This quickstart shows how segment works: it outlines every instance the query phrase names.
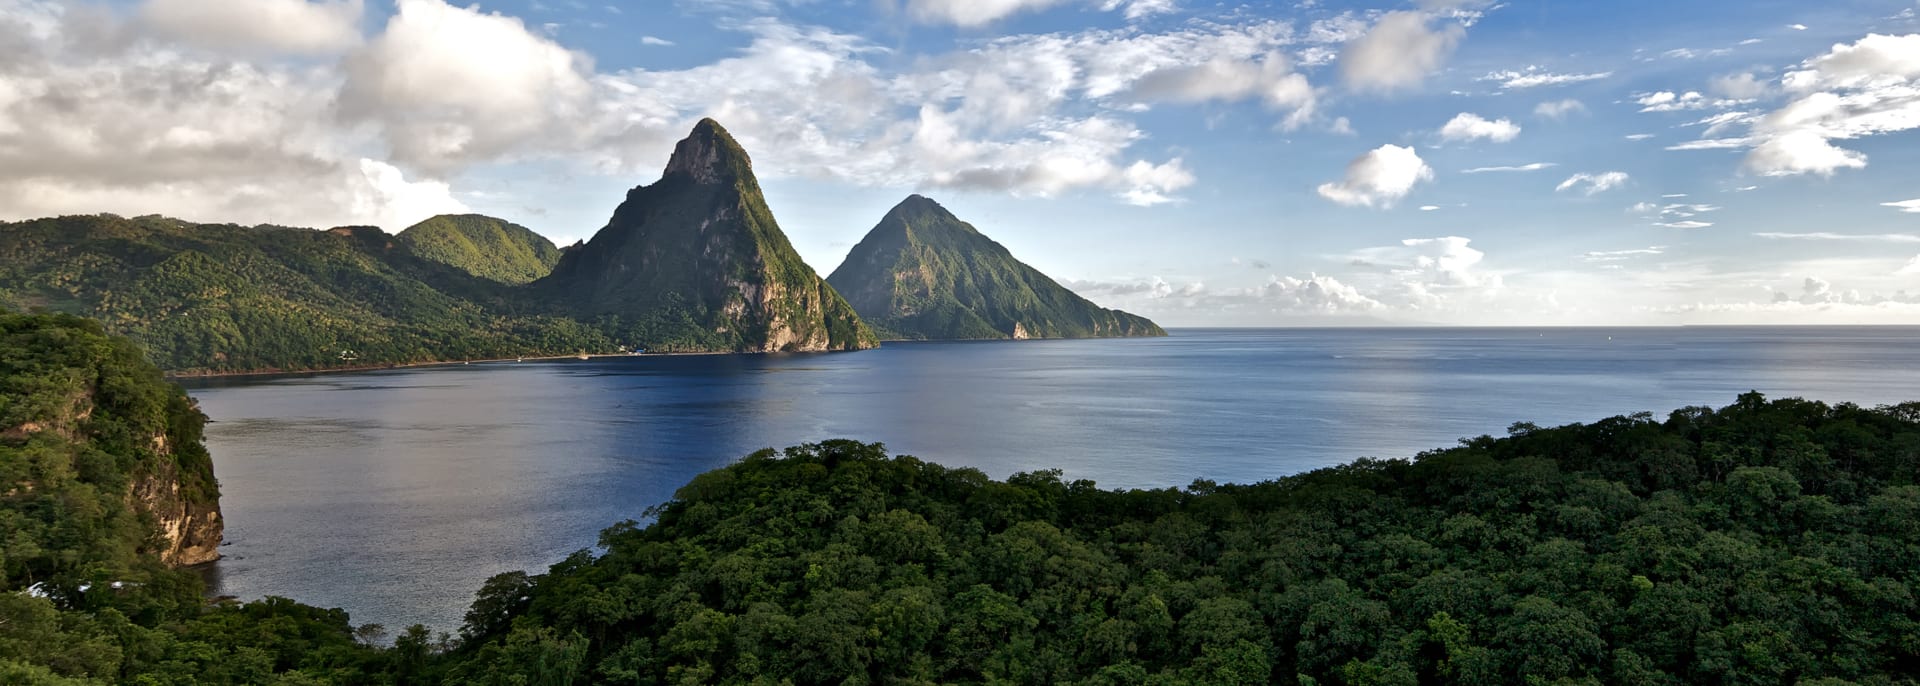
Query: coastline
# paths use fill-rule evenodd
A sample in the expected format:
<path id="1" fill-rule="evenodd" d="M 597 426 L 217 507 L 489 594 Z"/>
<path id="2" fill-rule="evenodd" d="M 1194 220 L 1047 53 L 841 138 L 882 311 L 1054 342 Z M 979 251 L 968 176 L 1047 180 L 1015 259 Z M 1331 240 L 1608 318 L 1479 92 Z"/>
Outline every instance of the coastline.
<path id="1" fill-rule="evenodd" d="M 738 355 L 772 354 L 763 352 L 701 351 L 693 352 L 587 354 L 532 356 L 513 358 L 494 358 L 374 364 L 299 370 L 267 369 L 224 371 L 163 371 L 163 377 L 170 381 L 229 378 L 308 375 L 361 372 L 479 364 L 559 361 L 564 360 L 586 360 L 606 358 Z M 821 352 L 844 352 L 840 351 L 816 351 Z"/>

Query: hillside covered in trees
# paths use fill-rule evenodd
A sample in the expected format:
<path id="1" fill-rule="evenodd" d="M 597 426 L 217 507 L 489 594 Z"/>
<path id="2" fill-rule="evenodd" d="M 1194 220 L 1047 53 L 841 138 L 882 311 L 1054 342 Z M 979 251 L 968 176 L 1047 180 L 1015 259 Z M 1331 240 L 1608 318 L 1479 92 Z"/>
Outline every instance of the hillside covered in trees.
<path id="1" fill-rule="evenodd" d="M 795 252 L 762 197 L 745 151 L 716 123 L 706 119 L 680 145 L 660 182 L 634 189 L 595 239 L 565 251 L 524 227 L 482 215 L 440 215 L 391 236 L 377 227 L 302 228 L 198 224 L 155 216 L 84 215 L 0 223 L 0 307 L 61 312 L 93 318 L 141 343 L 164 370 L 188 373 L 291 371 L 582 353 L 615 353 L 636 347 L 658 352 L 771 352 L 863 349 L 878 343 L 853 309 Z"/>
<path id="2" fill-rule="evenodd" d="M 437 261 L 441 253 L 417 254 L 412 245 L 371 226 L 323 231 L 284 227 L 193 224 L 159 217 L 124 218 L 108 215 L 85 215 L 0 224 L 0 306 L 46 309 L 99 319 L 112 331 L 137 339 L 164 370 L 192 372 L 290 370 L 613 350 L 618 345 L 597 327 L 566 317 L 551 316 L 506 285 Z"/>
<path id="3" fill-rule="evenodd" d="M 458 682 L 507 683 L 534 663 L 607 683 L 1430 684 L 1895 684 L 1920 678 L 1920 423 L 1920 403 L 1877 410 L 1750 395 L 1723 409 L 1686 408 L 1661 421 L 1644 414 L 1550 429 L 1518 423 L 1507 438 L 1477 438 L 1409 460 L 1368 460 L 1251 486 L 1196 482 L 1185 489 L 1113 492 L 1048 471 L 1016 475 L 1004 482 L 845 441 L 763 453 L 695 479 L 647 525 L 605 531 L 599 555 L 582 553 L 539 577 L 497 576 L 481 594 L 447 674 Z"/>
<path id="4" fill-rule="evenodd" d="M 998 480 L 845 440 L 760 453 L 696 478 L 641 523 L 624 523 L 547 572 L 499 574 L 481 588 L 458 636 L 353 626 L 346 613 L 279 600 L 206 603 L 197 576 L 168 567 L 164 529 L 134 484 L 171 469 L 187 497 L 204 503 L 217 492 L 198 436 L 204 417 L 128 343 L 81 319 L 55 315 L 0 315 L 0 652 L 0 684 L 583 684 L 746 683 L 1285 684 L 1911 684 L 1920 676 L 1920 403 L 1874 409 L 1745 395 L 1726 408 L 1684 408 L 1660 420 L 1646 413 L 1551 429 L 1516 423 L 1506 438 L 1480 437 L 1409 459 L 1367 460 L 1259 484 L 1111 491 L 1046 470 Z"/>

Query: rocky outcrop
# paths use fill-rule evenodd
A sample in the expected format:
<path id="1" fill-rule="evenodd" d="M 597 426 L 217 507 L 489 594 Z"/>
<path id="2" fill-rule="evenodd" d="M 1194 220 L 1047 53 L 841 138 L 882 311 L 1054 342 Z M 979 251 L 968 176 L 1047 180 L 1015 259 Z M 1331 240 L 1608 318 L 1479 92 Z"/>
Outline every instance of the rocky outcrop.
<path id="1" fill-rule="evenodd" d="M 217 560 L 224 533 L 224 520 L 217 500 L 205 500 L 187 492 L 183 485 L 181 465 L 164 436 L 155 436 L 154 445 L 161 458 L 149 463 L 146 468 L 136 473 L 128 488 L 127 503 L 137 512 L 150 519 L 157 535 L 147 551 L 158 556 L 163 563 L 175 567 L 201 564 Z"/>
<path id="2" fill-rule="evenodd" d="M 705 119 L 677 146 L 660 181 L 632 189 L 604 228 L 584 245 L 566 250 L 550 275 L 535 283 L 535 288 L 583 319 L 617 322 L 634 344 L 653 350 L 709 350 L 747 352 L 851 350 L 876 346 L 876 339 L 846 302 L 794 250 L 765 203 L 747 154 L 718 123 Z"/>
<path id="3" fill-rule="evenodd" d="M 212 461 L 201 439 L 205 418 L 182 389 L 167 382 L 130 340 L 106 335 L 98 323 L 61 315 L 0 315 L 0 463 L 10 468 L 0 470 L 0 521 L 11 521 L 8 573 L 0 573 L 0 587 L 26 579 L 42 581 L 72 574 L 128 573 L 140 558 L 178 567 L 218 560 L 224 529 Z M 77 540 L 72 532 L 87 532 L 94 540 Z"/>

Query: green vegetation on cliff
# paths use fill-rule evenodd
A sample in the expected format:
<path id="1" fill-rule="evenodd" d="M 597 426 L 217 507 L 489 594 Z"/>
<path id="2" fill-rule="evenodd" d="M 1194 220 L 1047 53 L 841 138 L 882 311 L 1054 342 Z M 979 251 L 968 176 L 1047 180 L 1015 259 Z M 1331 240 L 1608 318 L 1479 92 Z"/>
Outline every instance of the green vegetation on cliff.
<path id="1" fill-rule="evenodd" d="M 0 224 L 0 307 L 41 308 L 91 317 L 143 344 L 160 367 L 175 371 L 303 370 L 336 367 L 614 350 L 616 344 L 592 324 L 542 313 L 511 288 L 418 257 L 387 234 L 369 226 L 322 231 L 268 226 L 197 225 L 158 217 L 127 218 L 92 214 Z"/>
<path id="2" fill-rule="evenodd" d="M 524 227 L 478 215 L 436 216 L 393 237 L 374 227 L 345 227 L 322 231 L 284 227 L 195 224 L 160 217 L 72 216 L 0 224 L 0 307 L 52 310 L 94 318 L 141 343 L 165 370 L 189 373 L 303 370 L 526 356 L 611 353 L 632 345 L 656 351 L 775 351 L 860 349 L 876 345 L 875 337 L 849 305 L 800 258 L 772 218 L 743 150 L 718 125 L 706 120 L 677 150 L 664 179 L 631 192 L 607 227 L 588 244 L 564 252 Z"/>
<path id="3" fill-rule="evenodd" d="M 633 188 L 605 226 L 589 241 L 564 255 L 550 276 L 535 285 L 550 299 L 588 318 L 615 317 L 633 332 L 630 337 L 654 341 L 653 348 L 740 351 L 851 350 L 876 346 L 875 337 L 850 306 L 803 261 L 779 227 L 765 201 L 746 153 L 722 127 L 711 119 L 700 121 L 689 137 L 678 144 L 662 178 L 655 184 Z"/>
<path id="4" fill-rule="evenodd" d="M 1147 319 L 1094 304 L 1013 257 L 1007 249 L 931 200 L 915 194 L 892 209 L 854 248 L 828 280 L 875 329 L 891 337 L 910 339 L 976 339 L 1165 336 L 1165 331 Z"/>
<path id="5" fill-rule="evenodd" d="M 395 240 L 409 248 L 418 258 L 452 267 L 473 276 L 506 284 L 518 285 L 532 282 L 549 274 L 563 252 L 544 237 L 522 226 L 483 215 L 439 215 L 412 226 L 397 235 Z"/>
<path id="6" fill-rule="evenodd" d="M 28 685 L 396 683 L 426 656 L 424 629 L 403 636 L 398 650 L 376 651 L 360 645 L 344 611 L 305 607 L 279 598 L 253 603 L 206 603 L 198 575 L 172 566 L 211 559 L 220 539 L 216 481 L 200 435 L 205 419 L 180 388 L 169 383 L 130 341 L 106 335 L 100 324 L 71 316 L 0 314 L 0 683 Z"/>

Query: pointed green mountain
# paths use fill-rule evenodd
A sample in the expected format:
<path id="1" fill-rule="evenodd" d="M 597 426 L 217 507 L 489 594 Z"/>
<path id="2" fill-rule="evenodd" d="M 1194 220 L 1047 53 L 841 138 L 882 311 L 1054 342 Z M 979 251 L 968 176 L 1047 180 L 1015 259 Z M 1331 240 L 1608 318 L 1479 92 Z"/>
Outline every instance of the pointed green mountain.
<path id="1" fill-rule="evenodd" d="M 867 322 L 889 337 L 909 339 L 997 339 L 1165 336 L 1164 330 L 1146 318 L 1101 307 L 1073 293 L 1039 271 L 1015 259 L 1008 250 L 930 199 L 913 195 L 892 209 L 860 242 L 828 280 Z"/>
<path id="2" fill-rule="evenodd" d="M 473 276 L 507 284 L 527 284 L 549 274 L 560 257 L 562 251 L 550 241 L 529 229 L 503 220 L 476 214 L 436 216 L 406 229 L 396 236 L 396 240 L 422 259 L 450 266 Z"/>
<path id="3" fill-rule="evenodd" d="M 752 352 L 846 350 L 873 347 L 877 340 L 852 309 L 795 251 L 766 206 L 746 153 L 720 125 L 703 119 L 676 148 L 663 176 L 657 183 L 632 189 L 604 228 L 583 245 L 567 250 L 551 274 L 534 285 L 553 301 L 561 303 L 581 317 L 607 322 L 623 336 L 652 350 L 724 350 Z"/>

